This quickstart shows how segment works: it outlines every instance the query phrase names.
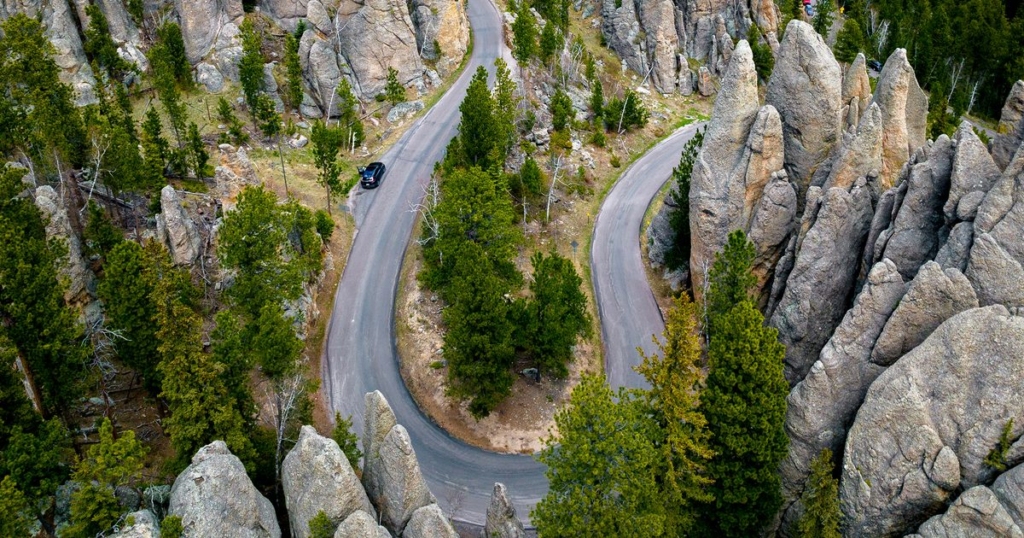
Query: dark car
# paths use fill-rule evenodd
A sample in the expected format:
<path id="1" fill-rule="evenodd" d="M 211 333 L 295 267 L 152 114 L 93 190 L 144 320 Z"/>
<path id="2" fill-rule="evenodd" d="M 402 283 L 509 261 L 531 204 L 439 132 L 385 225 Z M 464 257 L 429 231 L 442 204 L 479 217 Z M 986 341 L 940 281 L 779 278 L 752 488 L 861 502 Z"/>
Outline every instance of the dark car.
<path id="1" fill-rule="evenodd" d="M 877 72 L 881 71 L 883 67 L 882 63 L 875 59 L 872 59 L 867 62 L 868 67 L 873 70 Z"/>
<path id="2" fill-rule="evenodd" d="M 371 163 L 360 171 L 361 177 L 361 184 L 363 188 L 375 188 L 379 186 L 384 176 L 386 170 L 386 166 L 380 162 Z"/>

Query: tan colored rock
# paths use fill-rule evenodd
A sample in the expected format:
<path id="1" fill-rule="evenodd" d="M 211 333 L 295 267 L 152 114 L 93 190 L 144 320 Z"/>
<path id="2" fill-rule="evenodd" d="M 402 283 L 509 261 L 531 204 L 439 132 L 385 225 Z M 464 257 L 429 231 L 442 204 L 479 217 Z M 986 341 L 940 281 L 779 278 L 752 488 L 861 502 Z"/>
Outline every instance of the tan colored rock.
<path id="1" fill-rule="evenodd" d="M 842 141 L 838 148 L 828 176 L 823 187 L 826 190 L 833 187 L 848 188 L 854 184 L 858 179 L 866 177 L 873 171 L 877 171 L 881 168 L 882 144 L 882 121 L 880 108 L 873 103 L 865 113 L 863 119 L 856 128 L 856 134 L 844 133 Z M 876 196 L 882 193 L 876 192 Z"/>
<path id="2" fill-rule="evenodd" d="M 515 508 L 509 498 L 504 484 L 495 483 L 490 502 L 487 511 L 484 529 L 484 536 L 491 538 L 525 538 L 526 534 L 522 523 L 517 516 Z"/>
<path id="3" fill-rule="evenodd" d="M 1019 80 L 1014 84 L 1001 112 L 1000 122 L 997 129 L 998 133 L 992 140 L 991 145 L 992 157 L 1001 170 L 1006 168 L 1015 154 L 1024 142 L 1024 80 Z"/>
<path id="4" fill-rule="evenodd" d="M 415 35 L 420 54 L 424 58 L 433 61 L 443 77 L 458 67 L 467 50 L 470 30 L 464 2 L 457 0 L 412 0 L 411 19 L 416 30 Z M 435 45 L 439 45 L 441 50 L 435 50 Z"/>
<path id="5" fill-rule="evenodd" d="M 882 188 L 887 189 L 895 184 L 896 179 L 903 165 L 917 148 L 923 146 L 926 140 L 926 123 L 928 106 L 927 97 L 920 88 L 915 73 L 908 60 L 905 49 L 897 49 L 886 61 L 878 80 L 875 94 L 872 101 L 881 107 L 883 118 L 883 165 L 881 171 Z"/>
<path id="6" fill-rule="evenodd" d="M 868 109 L 872 96 L 870 81 L 866 68 L 866 60 L 863 53 L 859 53 L 847 69 L 843 78 L 841 101 L 853 110 L 855 104 L 858 113 L 852 113 L 847 119 L 846 129 L 857 127 L 861 114 Z"/>
<path id="7" fill-rule="evenodd" d="M 182 206 L 182 202 L 176 190 L 172 186 L 168 185 L 161 190 L 161 212 L 158 216 L 158 235 L 168 248 L 171 254 L 175 265 L 184 266 L 191 265 L 199 255 L 201 244 L 201 239 L 191 218 Z"/>
<path id="8" fill-rule="evenodd" d="M 391 534 L 383 526 L 379 526 L 374 518 L 367 513 L 362 511 L 356 511 L 347 518 L 339 526 L 335 532 L 334 538 L 391 538 Z"/>

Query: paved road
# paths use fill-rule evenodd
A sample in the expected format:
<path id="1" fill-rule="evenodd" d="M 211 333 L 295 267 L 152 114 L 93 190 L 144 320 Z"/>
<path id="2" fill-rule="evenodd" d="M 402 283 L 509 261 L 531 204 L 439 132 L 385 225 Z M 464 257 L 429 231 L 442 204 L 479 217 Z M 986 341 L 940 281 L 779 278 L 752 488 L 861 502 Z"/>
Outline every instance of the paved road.
<path id="1" fill-rule="evenodd" d="M 689 125 L 678 130 L 638 160 L 625 171 L 604 202 L 598 215 L 592 240 L 591 255 L 592 279 L 601 320 L 606 376 L 611 387 L 646 387 L 646 381 L 631 368 L 641 360 L 635 348 L 641 345 L 646 353 L 658 351 L 650 336 L 656 335 L 660 338 L 664 328 L 664 321 L 647 280 L 638 239 L 646 210 L 678 162 L 684 145 L 693 135 L 699 125 Z"/>
<path id="2" fill-rule="evenodd" d="M 542 466 L 529 456 L 499 455 L 474 448 L 454 439 L 427 419 L 418 409 L 406 389 L 398 371 L 393 313 L 402 259 L 416 219 L 410 208 L 420 201 L 434 163 L 441 158 L 447 142 L 455 133 L 459 118 L 458 110 L 472 74 L 480 64 L 492 69 L 494 58 L 509 55 L 502 44 L 502 27 L 499 12 L 489 0 L 469 0 L 468 10 L 474 34 L 474 51 L 464 74 L 443 98 L 380 159 L 389 166 L 381 187 L 372 191 L 361 191 L 356 195 L 353 209 L 358 231 L 336 295 L 323 363 L 324 391 L 332 408 L 353 417 L 358 435 L 362 430 L 365 392 L 380 390 L 388 399 L 400 423 L 409 431 L 421 467 L 433 493 L 446 511 L 454 495 L 460 496 L 456 519 L 482 524 L 493 486 L 497 480 L 506 484 L 520 515 L 526 520 L 530 509 L 546 493 L 547 485 Z"/>

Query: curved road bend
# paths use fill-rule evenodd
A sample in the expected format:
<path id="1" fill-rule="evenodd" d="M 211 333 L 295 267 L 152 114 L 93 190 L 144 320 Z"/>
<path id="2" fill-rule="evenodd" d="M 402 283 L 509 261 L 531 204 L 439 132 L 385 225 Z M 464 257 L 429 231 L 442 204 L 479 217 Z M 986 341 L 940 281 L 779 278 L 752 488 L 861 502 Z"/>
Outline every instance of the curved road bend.
<path id="1" fill-rule="evenodd" d="M 530 510 L 548 490 L 542 466 L 530 456 L 502 455 L 477 449 L 454 439 L 427 419 L 412 400 L 399 374 L 394 329 L 394 308 L 401 264 L 417 215 L 410 209 L 421 200 L 435 162 L 442 157 L 446 144 L 456 132 L 460 104 L 472 75 L 480 64 L 493 71 L 493 63 L 500 53 L 512 64 L 502 39 L 502 19 L 496 7 L 488 0 L 469 0 L 468 12 L 474 35 L 474 49 L 464 73 L 435 106 L 380 158 L 389 168 L 379 189 L 358 192 L 354 206 L 357 234 L 335 298 L 322 368 L 324 388 L 331 408 L 352 417 L 357 435 L 363 431 L 364 393 L 379 389 L 388 399 L 400 423 L 409 431 L 422 471 L 443 509 L 448 510 L 454 492 L 459 492 L 457 519 L 482 525 L 495 481 L 505 482 L 521 517 L 526 521 Z"/>
<path id="2" fill-rule="evenodd" d="M 701 124 L 692 124 L 679 129 L 636 161 L 624 172 L 604 201 L 598 215 L 592 239 L 591 256 L 592 280 L 600 316 L 604 349 L 606 378 L 613 389 L 620 387 L 647 387 L 646 381 L 631 368 L 641 361 L 636 349 L 640 345 L 647 354 L 658 351 L 651 338 L 654 334 L 660 338 L 664 330 L 664 321 L 647 279 L 638 239 L 646 210 L 679 161 L 683 147 Z"/>

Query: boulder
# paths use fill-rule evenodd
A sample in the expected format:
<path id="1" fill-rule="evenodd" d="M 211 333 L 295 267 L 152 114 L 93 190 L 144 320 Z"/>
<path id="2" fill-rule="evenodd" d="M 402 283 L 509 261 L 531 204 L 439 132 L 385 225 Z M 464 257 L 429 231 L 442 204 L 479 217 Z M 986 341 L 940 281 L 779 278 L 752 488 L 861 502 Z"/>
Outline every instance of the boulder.
<path id="1" fill-rule="evenodd" d="M 976 486 L 963 492 L 944 514 L 934 516 L 918 528 L 917 535 L 922 538 L 983 538 L 987 537 L 998 538 L 1024 538 L 1024 534 L 992 491 L 984 486 Z"/>
<path id="2" fill-rule="evenodd" d="M 223 441 L 215 441 L 199 450 L 192 459 L 192 463 L 176 478 L 171 491 L 170 514 L 181 517 L 186 536 L 203 536 L 220 537 L 237 536 L 278 538 L 281 534 L 273 506 L 252 484 L 241 461 L 230 452 Z"/>
<path id="3" fill-rule="evenodd" d="M 709 122 L 704 135 L 704 142 L 693 168 L 690 192 L 690 224 L 692 233 L 690 267 L 699 268 L 712 262 L 715 254 L 724 244 L 728 234 L 739 221 L 740 212 L 736 210 L 738 204 L 746 200 L 745 183 L 746 163 L 742 160 L 748 155 L 747 146 L 752 127 L 759 114 L 756 74 L 750 49 L 746 41 L 740 41 L 725 76 Z M 701 290 L 703 282 L 702 270 L 693 271 L 695 290 Z M 764 111 L 765 115 L 770 116 L 772 112 Z"/>
<path id="4" fill-rule="evenodd" d="M 1024 393 L 1018 389 L 1024 381 L 1024 357 L 1019 353 L 1024 345 L 1024 318 L 1011 316 L 1002 305 L 964 311 L 941 324 L 925 341 L 889 368 L 873 383 L 849 433 L 845 448 L 840 494 L 847 536 L 887 536 L 910 532 L 928 518 L 944 509 L 946 501 L 960 488 L 967 489 L 992 480 L 994 471 L 982 462 L 997 443 L 1005 424 L 1013 418 L 1017 432 L 1024 429 Z"/>
<path id="5" fill-rule="evenodd" d="M 417 509 L 412 515 L 402 534 L 402 538 L 460 538 L 437 504 L 431 504 Z"/>
<path id="6" fill-rule="evenodd" d="M 870 190 L 862 180 L 851 189 L 833 188 L 825 193 L 816 220 L 801 242 L 781 300 L 770 318 L 769 325 L 779 330 L 779 341 L 786 345 L 785 376 L 792 386 L 805 377 L 843 317 L 856 279 L 858 266 L 872 217 L 871 197 Z"/>
<path id="7" fill-rule="evenodd" d="M 997 129 L 998 133 L 993 138 L 991 144 L 992 157 L 1000 169 L 1006 169 L 1014 155 L 1024 142 L 1024 80 L 1019 80 L 1013 86 L 1001 112 L 1000 122 Z"/>
<path id="8" fill-rule="evenodd" d="M 676 64 L 676 52 L 679 48 L 678 37 L 675 25 L 675 6 L 673 0 L 648 0 L 639 4 L 641 22 L 646 34 L 646 48 L 648 64 L 653 67 L 651 74 L 651 79 L 655 88 L 663 94 L 675 94 L 677 73 Z"/>
<path id="9" fill-rule="evenodd" d="M 281 476 L 292 536 L 302 538 L 310 536 L 308 522 L 322 510 L 334 524 L 339 524 L 358 510 L 372 515 L 376 514 L 347 458 L 334 440 L 320 436 L 312 426 L 302 426 L 297 444 L 282 461 Z"/>
<path id="10" fill-rule="evenodd" d="M 223 89 L 224 83 L 223 75 L 219 72 L 215 66 L 206 62 L 202 62 L 196 66 L 196 81 L 205 87 L 208 92 L 214 93 L 218 93 Z"/>
<path id="11" fill-rule="evenodd" d="M 783 499 L 783 531 L 791 530 L 801 511 L 800 500 L 810 473 L 811 461 L 827 448 L 839 457 L 849 427 L 870 385 L 884 369 L 869 360 L 875 341 L 904 293 L 905 285 L 895 265 L 890 260 L 884 260 L 873 267 L 862 290 L 804 379 L 794 387 L 787 399 L 785 426 L 790 443 L 788 454 L 780 465 Z"/>
<path id="12" fill-rule="evenodd" d="M 646 60 L 639 47 L 641 28 L 640 23 L 636 10 L 636 4 L 630 1 L 614 0 L 601 0 L 601 31 L 608 48 L 615 52 L 625 66 L 638 73 L 646 74 Z"/>
<path id="13" fill-rule="evenodd" d="M 974 191 L 987 192 L 999 177 L 1001 173 L 985 146 L 974 131 L 972 126 L 969 122 L 963 121 L 954 136 L 956 142 L 949 187 L 948 198 L 943 208 L 944 213 L 947 219 L 952 220 L 956 217 L 958 205 L 962 197 Z"/>
<path id="14" fill-rule="evenodd" d="M 1024 466 L 1018 464 L 1002 474 L 996 479 L 991 488 L 1018 527 L 1024 530 Z"/>
<path id="15" fill-rule="evenodd" d="M 843 78 L 841 97 L 841 102 L 856 112 L 847 116 L 846 128 L 856 128 L 860 119 L 860 113 L 867 110 L 872 97 L 872 92 L 866 66 L 866 60 L 863 53 L 859 53 L 847 69 Z"/>
<path id="16" fill-rule="evenodd" d="M 503 483 L 495 483 L 490 502 L 487 509 L 484 530 L 484 536 L 491 538 L 525 538 L 526 534 L 522 523 L 516 515 L 516 511 L 508 496 L 506 488 Z"/>
<path id="17" fill-rule="evenodd" d="M 887 60 L 880 74 L 872 102 L 878 104 L 883 113 L 883 163 L 881 171 L 882 189 L 887 189 L 894 185 L 899 172 L 912 153 L 926 142 L 926 125 L 928 106 L 927 97 L 918 84 L 915 73 L 908 60 L 905 49 L 896 49 Z"/>
<path id="18" fill-rule="evenodd" d="M 934 258 L 938 251 L 940 244 L 939 232 L 944 224 L 942 209 L 945 196 L 949 188 L 948 180 L 933 171 L 930 160 L 912 166 L 907 182 L 908 186 L 905 197 L 889 230 L 889 234 L 884 246 L 884 257 L 894 260 L 906 280 L 913 279 L 921 265 L 925 262 Z"/>
<path id="19" fill-rule="evenodd" d="M 291 32 L 295 31 L 299 20 L 306 16 L 308 11 L 307 5 L 310 0 L 259 0 L 260 12 L 268 15 L 283 28 Z"/>
<path id="20" fill-rule="evenodd" d="M 379 511 L 382 524 L 396 535 L 401 534 L 412 515 L 419 508 L 436 503 L 434 496 L 430 492 L 422 475 L 408 434 L 404 427 L 398 425 L 393 412 L 383 395 L 378 391 L 366 394 L 365 428 L 363 438 L 364 465 L 362 481 L 368 495 Z"/>
<path id="21" fill-rule="evenodd" d="M 182 205 L 182 202 L 176 190 L 172 186 L 168 185 L 161 190 L 161 212 L 158 216 L 158 233 L 170 251 L 175 265 L 184 266 L 191 265 L 196 259 L 199 254 L 201 245 L 200 237 L 192 220 Z"/>
<path id="22" fill-rule="evenodd" d="M 88 267 L 83 256 L 83 247 L 82 243 L 72 226 L 67 209 L 62 203 L 62 199 L 53 188 L 47 185 L 42 185 L 35 190 L 35 203 L 41 212 L 46 223 L 46 234 L 48 239 L 56 239 L 66 243 L 68 250 L 68 254 L 61 265 L 60 274 L 67 279 L 68 286 L 64 293 L 65 300 L 70 301 L 83 297 L 91 286 L 94 276 Z"/>
<path id="23" fill-rule="evenodd" d="M 823 188 L 827 190 L 833 187 L 850 188 L 858 179 L 866 177 L 874 171 L 881 169 L 882 129 L 881 110 L 876 104 L 870 105 L 856 128 L 855 134 L 850 132 L 844 133 L 826 179 L 823 184 Z M 875 197 L 879 196 L 882 192 L 874 192 Z M 872 182 L 873 187 L 878 188 L 876 184 Z"/>
<path id="24" fill-rule="evenodd" d="M 416 101 L 398 103 L 388 112 L 387 119 L 388 122 L 393 124 L 402 121 L 424 109 L 424 103 L 420 100 L 414 100 Z"/>
<path id="25" fill-rule="evenodd" d="M 907 292 L 880 335 L 871 355 L 871 362 L 887 367 L 925 340 L 942 322 L 963 311 L 979 307 L 978 300 L 969 281 L 957 268 L 942 269 L 938 263 L 930 261 L 924 265 L 910 284 Z"/>
<path id="26" fill-rule="evenodd" d="M 940 249 L 935 258 L 935 262 L 939 264 L 943 269 L 955 268 L 961 272 L 966 272 L 970 252 L 973 242 L 974 235 L 973 226 L 969 223 L 962 222 L 955 225 L 946 241 Z"/>
<path id="27" fill-rule="evenodd" d="M 334 534 L 334 538 L 391 538 L 391 534 L 383 527 L 378 525 L 373 517 L 367 513 L 362 511 L 356 511 L 346 518 L 338 527 Z"/>
<path id="28" fill-rule="evenodd" d="M 411 19 L 414 26 L 417 46 L 421 56 L 425 59 L 434 61 L 437 68 L 444 76 L 451 73 L 460 63 L 467 50 L 469 39 L 469 24 L 464 2 L 457 0 L 411 0 Z"/>
<path id="29" fill-rule="evenodd" d="M 718 90 L 716 86 L 710 70 L 705 66 L 701 66 L 696 75 L 698 92 L 704 97 L 708 97 L 715 94 Z"/>
<path id="30" fill-rule="evenodd" d="M 785 147 L 785 164 L 791 180 L 798 188 L 798 195 L 803 198 L 815 170 L 828 156 L 833 147 L 839 142 L 843 124 L 842 114 L 842 72 L 830 49 L 819 34 L 808 23 L 795 19 L 787 25 L 773 72 L 768 83 L 766 101 L 777 109 L 782 119 Z"/>
<path id="31" fill-rule="evenodd" d="M 229 24 L 233 25 L 237 28 L 244 13 L 241 0 L 174 0 L 175 10 L 178 16 L 184 40 L 186 56 L 189 62 L 194 65 L 198 63 L 212 51 L 224 27 Z"/>
<path id="32" fill-rule="evenodd" d="M 383 91 L 388 73 L 387 67 L 391 66 L 398 70 L 398 81 L 406 87 L 423 78 L 424 67 L 416 42 L 415 29 L 410 18 L 408 4 L 403 0 L 366 0 L 354 13 L 342 18 L 340 25 L 346 29 L 337 36 L 338 49 L 345 62 L 351 69 L 356 82 L 355 89 L 363 99 L 371 99 Z"/>
<path id="33" fill-rule="evenodd" d="M 148 510 L 139 510 L 128 515 L 128 520 L 131 524 L 123 527 L 112 535 L 112 538 L 160 538 L 161 534 L 160 527 L 160 523 L 154 514 Z"/>

